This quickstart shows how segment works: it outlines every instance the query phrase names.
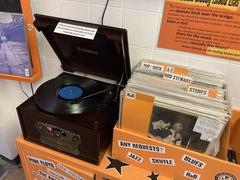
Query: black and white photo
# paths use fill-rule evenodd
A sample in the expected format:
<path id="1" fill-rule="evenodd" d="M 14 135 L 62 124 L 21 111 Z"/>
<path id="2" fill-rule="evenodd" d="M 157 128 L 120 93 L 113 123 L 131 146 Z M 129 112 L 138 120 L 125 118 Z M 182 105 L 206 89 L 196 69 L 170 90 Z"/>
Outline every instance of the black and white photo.
<path id="1" fill-rule="evenodd" d="M 152 138 L 166 142 L 172 144 L 180 146 L 185 148 L 190 149 L 204 153 L 207 149 L 210 142 L 203 140 L 200 139 L 201 135 L 201 134 L 193 131 L 194 126 L 197 120 L 197 117 L 189 114 L 182 113 L 168 109 L 165 109 L 154 105 L 151 118 L 149 126 L 149 130 L 148 135 L 151 139 Z"/>

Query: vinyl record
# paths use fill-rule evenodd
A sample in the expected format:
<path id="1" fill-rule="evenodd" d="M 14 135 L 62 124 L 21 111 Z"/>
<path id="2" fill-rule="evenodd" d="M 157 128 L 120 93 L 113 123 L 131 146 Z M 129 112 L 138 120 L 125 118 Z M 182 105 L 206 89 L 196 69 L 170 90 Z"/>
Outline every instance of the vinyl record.
<path id="1" fill-rule="evenodd" d="M 40 86 L 37 90 L 35 94 L 35 101 L 38 107 L 45 111 L 49 113 L 61 115 L 68 115 L 81 114 L 81 113 L 103 109 L 105 107 L 112 101 L 113 95 L 112 91 L 113 85 L 108 84 L 97 81 L 87 78 L 81 77 L 67 73 L 63 73 L 54 79 L 49 80 Z"/>

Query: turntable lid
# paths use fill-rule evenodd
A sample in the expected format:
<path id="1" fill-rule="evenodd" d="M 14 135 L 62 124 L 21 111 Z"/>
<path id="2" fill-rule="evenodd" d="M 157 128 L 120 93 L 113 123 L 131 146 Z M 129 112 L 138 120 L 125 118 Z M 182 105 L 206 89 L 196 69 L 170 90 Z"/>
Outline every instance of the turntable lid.
<path id="1" fill-rule="evenodd" d="M 105 26 L 82 22 L 43 15 L 35 14 L 35 20 L 34 24 L 38 31 L 42 31 L 48 41 L 60 60 L 64 71 L 75 72 L 75 71 L 110 79 L 120 82 L 120 81 L 123 76 L 122 84 L 125 84 L 130 77 L 130 67 L 128 46 L 127 31 L 123 29 Z"/>

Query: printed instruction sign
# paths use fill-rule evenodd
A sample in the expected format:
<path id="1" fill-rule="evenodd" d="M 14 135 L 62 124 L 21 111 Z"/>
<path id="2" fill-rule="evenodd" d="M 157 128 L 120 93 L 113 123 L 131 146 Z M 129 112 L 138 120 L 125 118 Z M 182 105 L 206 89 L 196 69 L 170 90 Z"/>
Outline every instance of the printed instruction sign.
<path id="1" fill-rule="evenodd" d="M 56 33 L 72 36 L 77 37 L 93 40 L 95 37 L 97 30 L 96 28 L 93 28 L 81 26 L 59 22 L 54 31 Z"/>
<path id="2" fill-rule="evenodd" d="M 208 55 L 232 59 L 240 60 L 240 0 L 223 0 L 219 1 L 207 0 L 203 1 L 195 0 L 166 0 L 159 39 L 158 43 L 158 47 L 163 48 L 175 49 L 188 52 Z"/>

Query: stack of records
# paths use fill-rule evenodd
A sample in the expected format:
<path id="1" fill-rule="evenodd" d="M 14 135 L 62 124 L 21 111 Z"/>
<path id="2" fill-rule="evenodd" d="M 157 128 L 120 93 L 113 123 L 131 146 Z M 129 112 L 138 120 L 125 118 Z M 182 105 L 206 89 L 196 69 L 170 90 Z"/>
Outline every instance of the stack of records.
<path id="1" fill-rule="evenodd" d="M 154 97 L 154 104 L 151 117 L 149 121 L 148 134 L 149 137 L 180 146 L 189 149 L 210 155 L 216 156 L 219 151 L 220 143 L 220 139 L 223 131 L 231 116 L 226 87 L 223 74 L 218 74 L 191 68 L 151 61 L 143 60 L 134 69 L 132 76 L 129 80 L 125 89 L 127 91 L 132 91 L 149 95 Z"/>

